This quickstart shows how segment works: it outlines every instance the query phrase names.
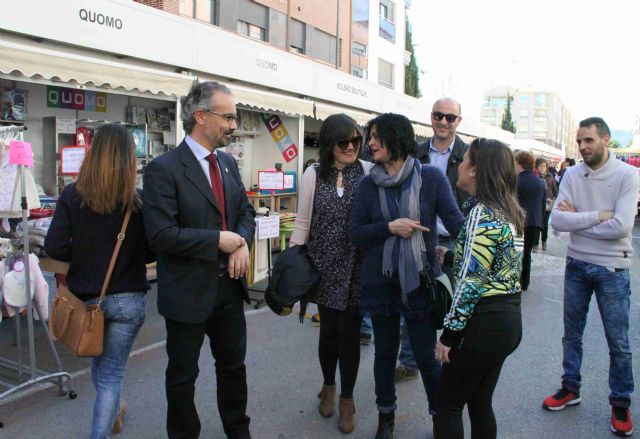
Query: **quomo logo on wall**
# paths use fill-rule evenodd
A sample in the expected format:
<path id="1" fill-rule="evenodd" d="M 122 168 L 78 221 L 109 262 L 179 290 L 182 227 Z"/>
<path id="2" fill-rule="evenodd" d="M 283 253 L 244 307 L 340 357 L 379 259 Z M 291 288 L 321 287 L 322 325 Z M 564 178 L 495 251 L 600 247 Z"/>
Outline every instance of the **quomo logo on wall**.
<path id="1" fill-rule="evenodd" d="M 107 112 L 107 94 L 103 92 L 98 92 L 74 89 L 52 86 L 47 86 L 47 107 L 80 110 L 98 112 Z"/>

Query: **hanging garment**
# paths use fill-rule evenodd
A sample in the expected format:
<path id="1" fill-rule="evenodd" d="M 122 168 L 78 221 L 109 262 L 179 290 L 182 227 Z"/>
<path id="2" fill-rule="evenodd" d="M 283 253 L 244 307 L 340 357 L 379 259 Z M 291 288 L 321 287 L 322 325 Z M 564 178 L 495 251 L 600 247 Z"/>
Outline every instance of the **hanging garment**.
<path id="1" fill-rule="evenodd" d="M 21 196 L 21 191 L 18 165 L 9 164 L 9 145 L 10 141 L 2 141 L 0 165 L 0 218 L 13 218 L 22 217 Z M 32 168 L 24 167 L 25 186 L 28 209 L 41 208 L 37 187 L 33 175 Z"/>
<path id="2" fill-rule="evenodd" d="M 0 263 L 0 288 L 3 298 L 3 314 L 12 318 L 15 314 L 15 308 L 11 304 L 13 303 L 24 304 L 26 297 L 24 293 L 24 271 L 19 277 L 13 272 L 16 270 L 9 270 L 5 275 L 5 260 Z M 29 259 L 31 284 L 33 303 L 38 309 L 44 320 L 48 320 L 49 314 L 49 287 L 43 275 L 39 265 L 39 259 L 34 254 L 30 254 Z M 26 306 L 20 306 L 19 312 L 26 310 Z M 33 316 L 38 320 L 38 313 Z M 11 303 L 6 300 L 8 296 Z"/>

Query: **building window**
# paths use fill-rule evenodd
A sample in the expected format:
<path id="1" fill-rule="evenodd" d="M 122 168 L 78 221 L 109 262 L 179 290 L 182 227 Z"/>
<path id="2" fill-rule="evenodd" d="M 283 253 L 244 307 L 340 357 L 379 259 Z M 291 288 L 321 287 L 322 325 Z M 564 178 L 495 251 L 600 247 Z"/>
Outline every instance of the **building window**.
<path id="1" fill-rule="evenodd" d="M 380 1 L 379 36 L 395 44 L 395 16 L 394 3 L 392 3 L 387 0 Z"/>
<path id="2" fill-rule="evenodd" d="M 394 66 L 393 64 L 379 58 L 378 80 L 379 84 L 387 87 L 394 88 Z"/>
<path id="3" fill-rule="evenodd" d="M 528 95 L 520 95 L 519 97 L 519 101 L 522 103 L 528 103 L 530 100 L 530 96 Z"/>
<path id="4" fill-rule="evenodd" d="M 546 110 L 536 110 L 534 114 L 534 121 L 537 122 L 547 122 L 548 119 Z"/>
<path id="5" fill-rule="evenodd" d="M 240 20 L 238 21 L 237 30 L 238 34 L 244 35 L 254 39 L 265 41 L 266 39 L 266 33 L 265 29 L 255 25 Z"/>
<path id="6" fill-rule="evenodd" d="M 367 71 L 364 69 L 358 66 L 352 66 L 352 72 L 351 70 L 352 75 L 361 78 L 366 79 L 367 77 Z"/>
<path id="7" fill-rule="evenodd" d="M 352 53 L 356 55 L 363 56 L 367 56 L 367 46 L 364 44 L 357 42 L 354 41 L 352 44 Z"/>
<path id="8" fill-rule="evenodd" d="M 305 52 L 303 48 L 292 45 L 290 45 L 290 52 L 304 55 Z"/>
<path id="9" fill-rule="evenodd" d="M 527 118 L 529 117 L 529 113 L 528 110 L 523 110 L 521 111 L 520 112 L 520 118 Z"/>
<path id="10" fill-rule="evenodd" d="M 302 22 L 295 19 L 291 19 L 290 24 L 290 51 L 294 53 L 306 54 L 305 46 L 306 32 L 306 25 Z"/>
<path id="11" fill-rule="evenodd" d="M 535 105 L 538 106 L 546 106 L 546 94 L 536 94 L 535 99 Z"/>
<path id="12" fill-rule="evenodd" d="M 313 42 L 312 49 L 313 53 L 307 53 L 312 57 L 330 64 L 335 65 L 337 60 L 336 47 L 336 38 L 334 36 L 315 28 L 313 34 Z"/>

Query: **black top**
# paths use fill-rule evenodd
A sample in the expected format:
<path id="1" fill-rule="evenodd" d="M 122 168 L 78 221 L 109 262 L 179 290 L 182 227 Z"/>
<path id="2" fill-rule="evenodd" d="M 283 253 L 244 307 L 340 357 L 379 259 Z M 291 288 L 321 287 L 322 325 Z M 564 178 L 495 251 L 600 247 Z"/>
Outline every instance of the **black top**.
<path id="1" fill-rule="evenodd" d="M 317 288 L 317 303 L 331 309 L 342 311 L 349 307 L 354 308 L 358 305 L 359 266 L 356 249 L 349 241 L 348 228 L 353 201 L 353 197 L 360 181 L 364 175 L 361 163 L 357 161 L 342 170 L 344 191 L 342 197 L 337 194 L 337 186 L 338 170 L 332 167 L 329 171 L 328 182 L 317 177 L 314 199 L 313 214 L 308 242 L 309 254 L 320 274 L 320 282 Z"/>
<path id="2" fill-rule="evenodd" d="M 545 184 L 543 180 L 537 176 L 530 170 L 524 170 L 518 174 L 517 183 L 517 192 L 520 205 L 525 210 L 526 216 L 526 227 L 542 227 L 546 202 L 545 189 Z"/>
<path id="3" fill-rule="evenodd" d="M 86 207 L 81 207 L 81 197 L 74 184 L 69 184 L 63 191 L 58 201 L 53 219 L 45 240 L 45 251 L 49 257 L 70 263 L 67 279 L 69 289 L 83 300 L 88 300 L 99 296 L 124 218 L 125 212 L 119 209 L 114 213 L 106 215 L 97 214 Z M 146 244 L 145 234 L 141 210 L 132 213 L 106 294 L 112 294 L 126 292 L 142 292 L 148 290 L 150 286 L 147 280 L 145 263 L 154 261 L 155 257 Z"/>

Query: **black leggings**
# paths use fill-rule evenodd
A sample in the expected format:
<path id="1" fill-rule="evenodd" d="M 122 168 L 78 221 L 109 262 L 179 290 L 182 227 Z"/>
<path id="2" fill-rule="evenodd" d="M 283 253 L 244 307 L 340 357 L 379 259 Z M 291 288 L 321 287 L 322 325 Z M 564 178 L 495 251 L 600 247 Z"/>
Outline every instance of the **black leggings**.
<path id="1" fill-rule="evenodd" d="M 524 233 L 524 246 L 522 262 L 522 270 L 520 279 L 521 287 L 523 291 L 528 289 L 530 281 L 531 257 L 532 249 L 539 237 L 540 231 L 540 227 L 530 226 L 526 226 Z"/>
<path id="2" fill-rule="evenodd" d="M 348 308 L 342 311 L 331 309 L 318 304 L 320 316 L 319 358 L 324 380 L 324 384 L 329 385 L 335 384 L 336 369 L 339 361 L 341 384 L 341 398 L 352 398 L 358 371 L 360 359 L 360 325 L 361 319 L 357 308 Z"/>
<path id="3" fill-rule="evenodd" d="M 451 362 L 443 365 L 441 380 L 437 396 L 437 414 L 434 418 L 434 434 L 436 439 L 464 439 L 462 416 L 463 408 L 467 403 L 471 426 L 471 439 L 495 439 L 497 435 L 496 421 L 492 407 L 492 396 L 498 381 L 502 366 L 507 356 L 513 352 L 520 343 L 522 331 L 520 309 L 518 304 L 509 312 L 494 312 L 475 314 L 470 318 L 460 346 L 451 350 L 449 356 Z"/>

